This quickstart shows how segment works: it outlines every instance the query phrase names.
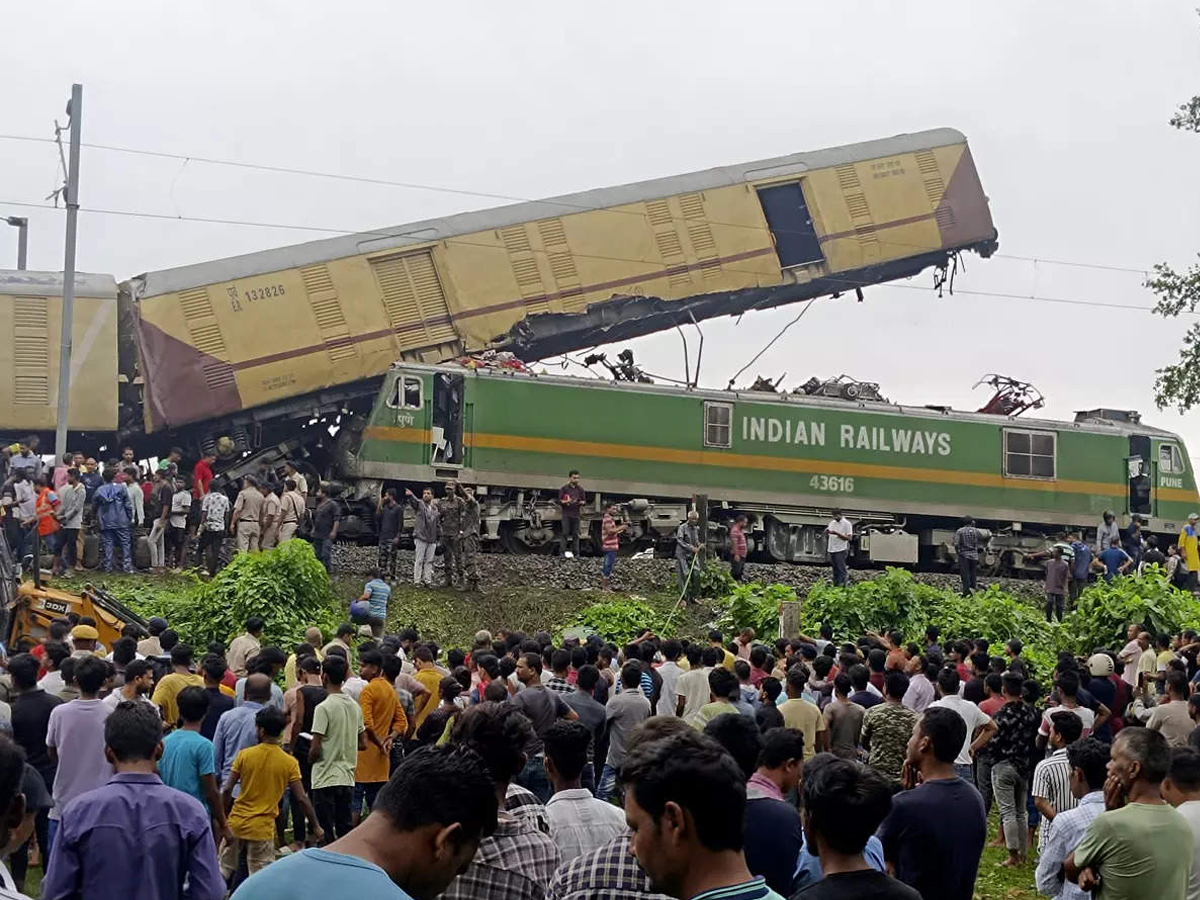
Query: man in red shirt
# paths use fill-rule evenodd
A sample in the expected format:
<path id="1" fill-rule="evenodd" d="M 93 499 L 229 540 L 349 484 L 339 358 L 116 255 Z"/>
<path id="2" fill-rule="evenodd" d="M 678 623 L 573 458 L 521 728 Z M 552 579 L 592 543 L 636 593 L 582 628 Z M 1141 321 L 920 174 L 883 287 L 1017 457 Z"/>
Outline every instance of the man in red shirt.
<path id="1" fill-rule="evenodd" d="M 193 498 L 200 501 L 209 491 L 210 484 L 214 477 L 211 467 L 216 458 L 214 454 L 205 454 L 195 465 L 193 469 Z"/>

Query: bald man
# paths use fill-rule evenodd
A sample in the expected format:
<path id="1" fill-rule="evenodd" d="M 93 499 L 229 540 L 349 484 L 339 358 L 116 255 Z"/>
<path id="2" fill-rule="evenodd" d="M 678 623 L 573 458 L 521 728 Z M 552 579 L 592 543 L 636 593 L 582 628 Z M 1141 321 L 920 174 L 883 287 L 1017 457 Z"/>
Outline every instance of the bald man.
<path id="1" fill-rule="evenodd" d="M 219 774 L 219 782 L 224 785 L 229 777 L 237 753 L 258 743 L 255 721 L 256 714 L 267 705 L 271 698 L 272 680 L 265 674 L 255 673 L 246 677 L 245 698 L 241 705 L 224 713 L 218 721 L 213 740 L 216 770 Z"/>

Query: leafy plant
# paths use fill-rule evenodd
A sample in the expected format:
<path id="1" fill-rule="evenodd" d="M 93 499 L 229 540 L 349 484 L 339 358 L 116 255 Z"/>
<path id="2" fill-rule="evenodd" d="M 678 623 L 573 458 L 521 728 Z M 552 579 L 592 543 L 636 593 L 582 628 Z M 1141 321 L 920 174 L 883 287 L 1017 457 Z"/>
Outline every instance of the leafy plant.
<path id="1" fill-rule="evenodd" d="M 332 591 L 327 573 L 307 541 L 291 540 L 274 549 L 256 553 L 240 553 L 209 582 L 195 580 L 190 588 L 182 592 L 148 592 L 140 585 L 121 598 L 144 616 L 160 615 L 166 618 L 184 641 L 201 650 L 214 641 L 224 644 L 243 630 L 245 622 L 252 615 L 262 616 L 266 624 L 261 643 L 289 648 L 301 639 L 306 626 L 316 626 L 331 634 L 342 617 L 341 604 Z"/>
<path id="2" fill-rule="evenodd" d="M 574 617 L 560 632 L 573 628 L 579 628 L 619 645 L 630 642 L 645 630 L 650 630 L 660 635 L 669 630 L 669 623 L 641 597 L 631 596 L 627 598 L 614 599 L 590 605 Z"/>
<path id="3" fill-rule="evenodd" d="M 771 584 L 750 583 L 735 585 L 718 607 L 722 610 L 714 624 L 725 633 L 734 633 L 746 627 L 753 628 L 759 639 L 771 639 L 778 633 L 780 604 L 784 602 L 794 602 L 797 598 L 793 588 L 783 584 Z"/>
<path id="4" fill-rule="evenodd" d="M 1100 580 L 1085 589 L 1063 623 L 1071 644 L 1079 652 L 1089 652 L 1098 647 L 1111 646 L 1117 640 L 1123 641 L 1129 623 L 1144 623 L 1154 632 L 1176 632 L 1182 628 L 1200 626 L 1200 602 L 1191 593 L 1174 588 L 1157 566 L 1145 570 L 1141 576 L 1121 576 L 1110 582 Z"/>
<path id="5" fill-rule="evenodd" d="M 699 596 L 709 598 L 720 598 L 728 596 L 738 585 L 730 573 L 729 569 L 714 557 L 710 556 L 699 576 Z"/>
<path id="6" fill-rule="evenodd" d="M 816 634 L 822 624 L 830 624 L 836 641 L 852 640 L 869 631 L 899 630 L 906 641 L 922 641 L 926 627 L 932 624 L 940 628 L 944 640 L 985 638 L 997 647 L 1012 638 L 1019 638 L 1025 646 L 1024 655 L 1039 673 L 1048 674 L 1053 667 L 1059 650 L 1067 648 L 1070 643 L 1064 627 L 1047 623 L 1034 607 L 1008 594 L 997 585 L 992 585 L 968 598 L 963 598 L 954 591 L 917 582 L 907 570 L 889 568 L 879 577 L 840 588 L 822 582 L 812 588 L 802 606 L 800 624 L 805 633 Z"/>

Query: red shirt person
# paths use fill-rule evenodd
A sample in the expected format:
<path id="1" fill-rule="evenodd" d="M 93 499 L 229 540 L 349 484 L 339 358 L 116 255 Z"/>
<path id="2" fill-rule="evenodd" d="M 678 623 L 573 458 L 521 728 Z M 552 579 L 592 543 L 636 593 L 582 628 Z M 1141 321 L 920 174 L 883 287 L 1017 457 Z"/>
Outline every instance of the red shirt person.
<path id="1" fill-rule="evenodd" d="M 193 469 L 193 497 L 198 500 L 203 498 L 209 491 L 209 487 L 214 477 L 211 465 L 216 459 L 215 455 L 209 454 L 202 457 L 195 465 Z"/>

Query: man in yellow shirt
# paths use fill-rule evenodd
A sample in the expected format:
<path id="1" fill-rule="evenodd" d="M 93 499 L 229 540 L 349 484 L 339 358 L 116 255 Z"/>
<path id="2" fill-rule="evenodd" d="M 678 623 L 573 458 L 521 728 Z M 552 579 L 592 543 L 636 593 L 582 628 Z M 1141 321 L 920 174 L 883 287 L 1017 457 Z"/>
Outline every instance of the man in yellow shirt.
<path id="1" fill-rule="evenodd" d="M 178 724 L 179 716 L 177 701 L 178 694 L 185 688 L 190 686 L 205 687 L 204 678 L 200 675 L 192 673 L 193 653 L 191 646 L 181 643 L 175 645 L 170 652 L 173 671 L 160 679 L 151 698 L 153 703 L 160 708 L 165 723 L 168 728 L 173 728 Z"/>
<path id="2" fill-rule="evenodd" d="M 818 706 L 802 696 L 807 683 L 807 679 L 802 669 L 798 665 L 789 670 L 787 680 L 787 694 L 789 699 L 778 706 L 778 711 L 783 715 L 785 727 L 797 729 L 803 733 L 804 758 L 807 759 L 819 752 L 823 752 L 829 748 L 829 737 L 824 717 Z"/>
<path id="3" fill-rule="evenodd" d="M 1177 542 L 1188 568 L 1187 585 L 1189 590 L 1195 591 L 1197 587 L 1197 577 L 1200 572 L 1200 524 L 1200 515 L 1193 513 L 1188 516 L 1188 523 L 1181 531 Z"/>
<path id="4" fill-rule="evenodd" d="M 723 653 L 723 660 L 720 665 L 733 673 L 736 660 L 735 655 L 728 650 L 724 645 L 722 632 L 716 629 L 712 629 L 708 635 L 709 644 Z"/>
<path id="5" fill-rule="evenodd" d="M 324 835 L 302 783 L 298 760 L 280 747 L 280 736 L 287 723 L 285 713 L 267 706 L 255 715 L 258 744 L 240 751 L 234 759 L 231 772 L 222 792 L 222 800 L 228 812 L 227 823 L 230 834 L 222 840 L 219 852 L 219 865 L 227 882 L 237 868 L 241 847 L 245 845 L 248 871 L 251 875 L 275 860 L 275 820 L 278 814 L 280 797 L 288 790 L 303 810 L 317 841 L 321 841 Z M 241 790 L 235 801 L 233 795 L 234 787 L 241 783 Z"/>
<path id="6" fill-rule="evenodd" d="M 390 750 L 395 739 L 404 735 L 407 728 L 407 720 L 394 686 L 383 674 L 381 653 L 375 649 L 361 652 L 359 659 L 359 675 L 367 683 L 359 697 L 367 743 L 366 749 L 359 751 L 355 773 L 355 785 L 352 803 L 352 825 L 357 826 L 364 799 L 370 812 L 379 791 L 387 781 L 390 773 Z"/>
<path id="7" fill-rule="evenodd" d="M 318 661 L 322 663 L 324 656 L 322 650 L 323 637 L 319 628 L 311 626 L 306 629 L 303 643 L 312 648 Z M 284 676 L 284 687 L 287 691 L 298 683 L 297 666 L 297 655 L 294 651 L 286 660 L 283 672 Z"/>
<path id="8" fill-rule="evenodd" d="M 441 679 L 446 676 L 436 667 L 430 648 L 422 646 L 417 648 L 413 653 L 417 681 L 426 688 L 425 692 L 414 698 L 414 729 L 420 727 L 428 715 L 438 706 Z"/>

